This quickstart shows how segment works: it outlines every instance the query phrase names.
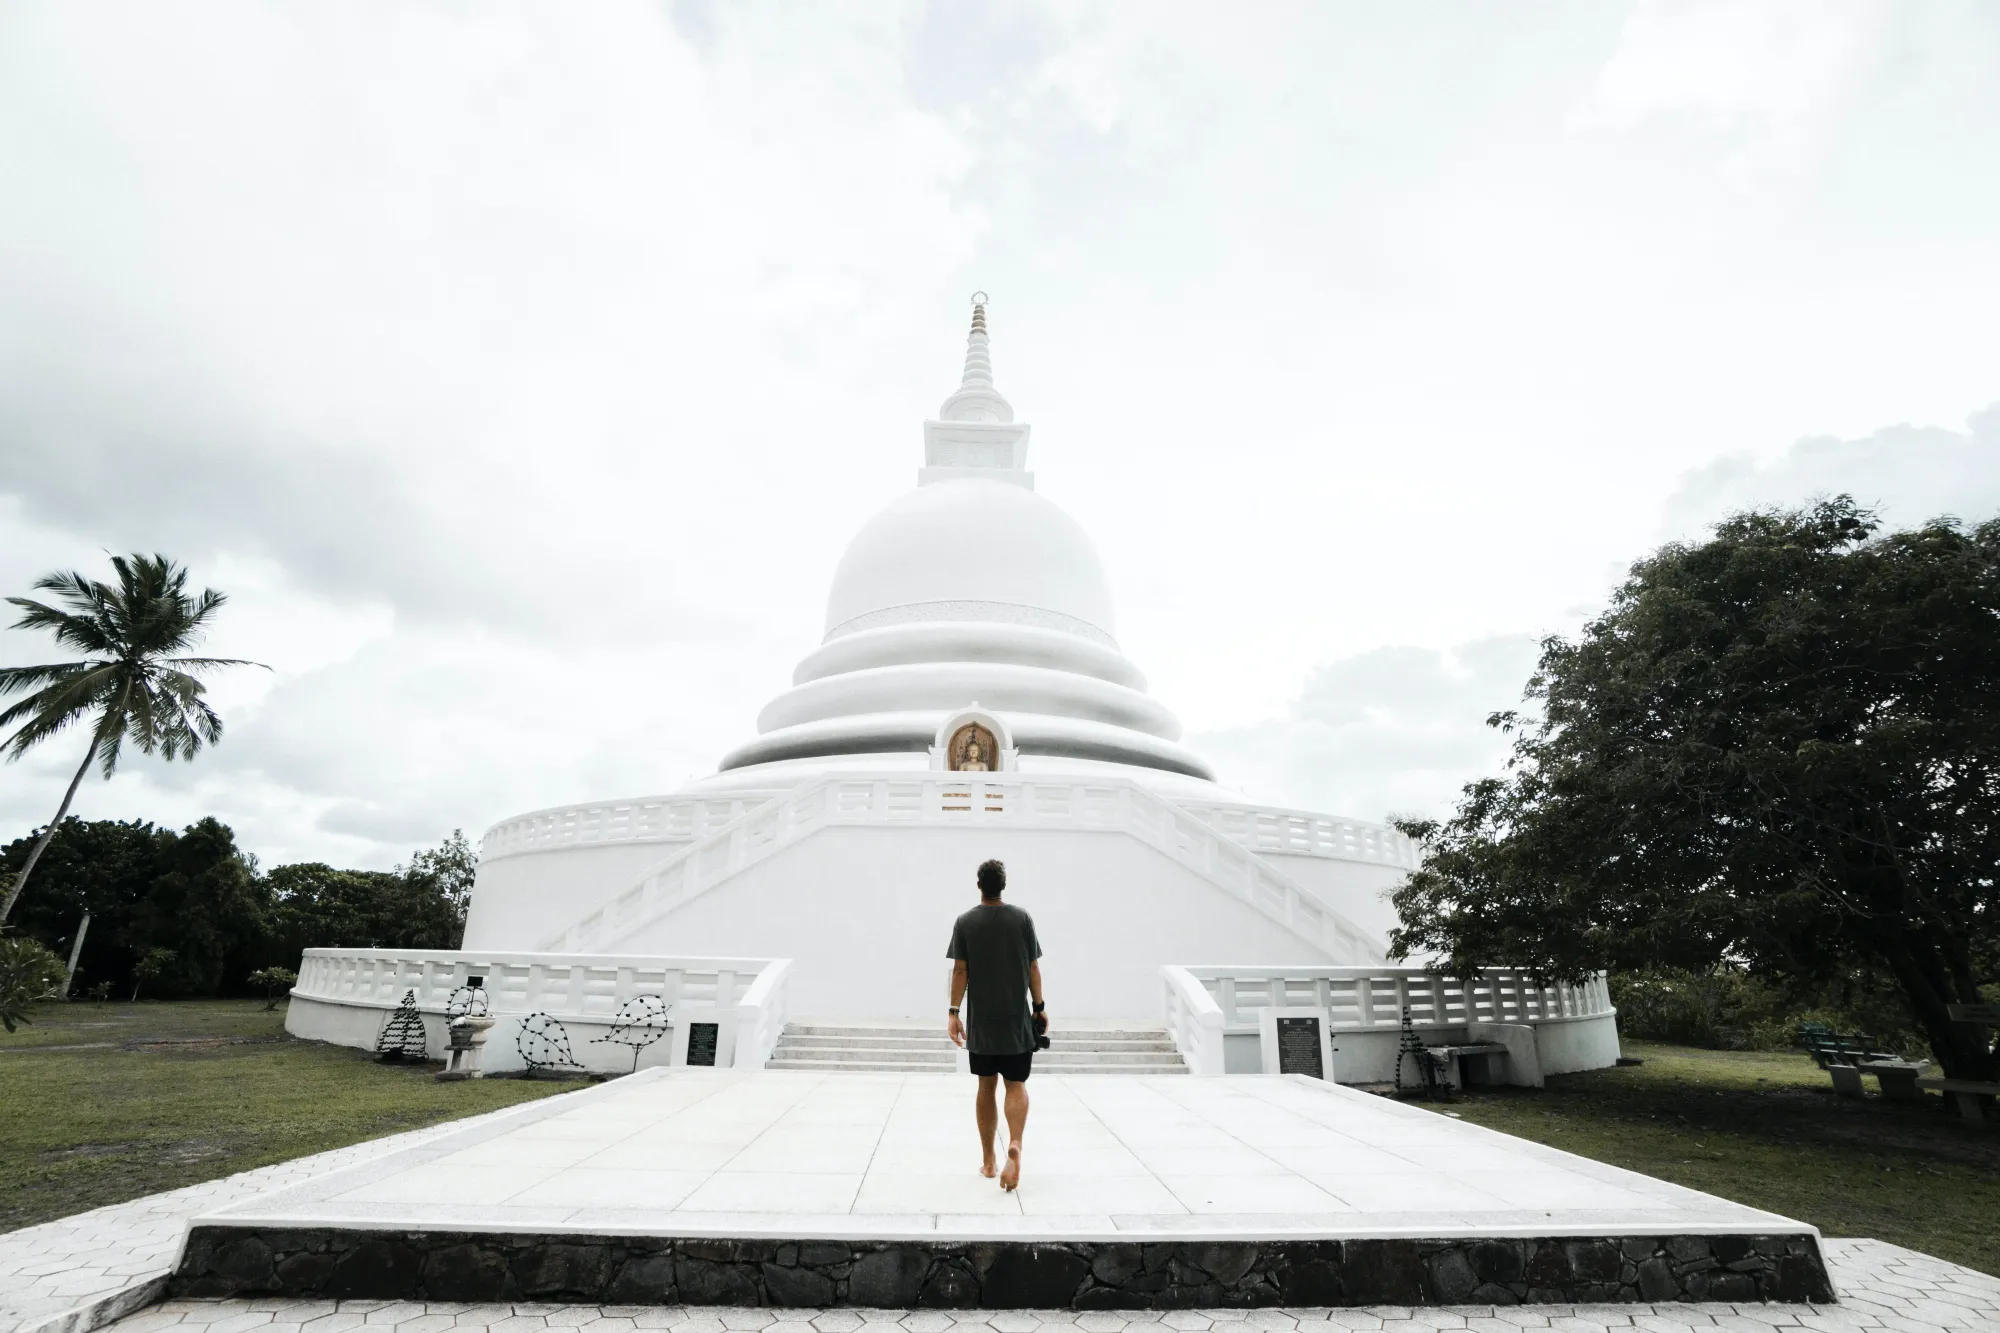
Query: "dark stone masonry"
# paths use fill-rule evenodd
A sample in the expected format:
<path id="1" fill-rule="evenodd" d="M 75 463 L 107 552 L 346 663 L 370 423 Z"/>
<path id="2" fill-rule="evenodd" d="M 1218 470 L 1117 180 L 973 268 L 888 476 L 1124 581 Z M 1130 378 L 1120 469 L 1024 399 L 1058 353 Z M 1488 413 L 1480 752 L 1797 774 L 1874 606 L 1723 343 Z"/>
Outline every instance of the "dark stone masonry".
<path id="1" fill-rule="evenodd" d="M 176 1297 L 241 1297 L 264 1294 L 300 1297 L 808 1307 L 1152 1309 L 1238 1307 L 1722 1301 L 1831 1302 L 1834 1294 L 1815 1239 L 1808 1235 L 1297 1240 L 1226 1242 L 995 1242 L 799 1241 L 196 1227 L 171 1284 Z"/>

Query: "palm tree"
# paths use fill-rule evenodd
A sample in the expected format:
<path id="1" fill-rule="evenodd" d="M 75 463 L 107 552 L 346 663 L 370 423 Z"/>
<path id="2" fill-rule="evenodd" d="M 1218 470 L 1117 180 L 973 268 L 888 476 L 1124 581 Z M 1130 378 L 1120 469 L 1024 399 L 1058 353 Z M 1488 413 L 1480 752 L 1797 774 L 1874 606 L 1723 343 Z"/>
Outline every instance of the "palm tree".
<path id="1" fill-rule="evenodd" d="M 198 677 L 216 668 L 257 663 L 186 656 L 226 597 L 212 588 L 195 597 L 186 593 L 186 571 L 162 555 L 110 558 L 119 582 L 115 587 L 74 572 L 50 574 L 36 582 L 35 589 L 55 594 L 56 607 L 26 598 L 6 599 L 23 612 L 13 628 L 51 631 L 60 646 L 87 655 L 86 660 L 0 669 L 0 697 L 26 689 L 34 692 L 0 713 L 0 729 L 19 724 L 1 744 L 11 762 L 70 725 L 89 719 L 91 740 L 54 818 L 37 839 L 0 908 L 0 924 L 5 922 L 48 842 L 65 817 L 86 771 L 95 760 L 107 779 L 114 773 L 124 743 L 169 759 L 189 759 L 222 736 L 222 722 L 202 697 L 206 687 Z"/>

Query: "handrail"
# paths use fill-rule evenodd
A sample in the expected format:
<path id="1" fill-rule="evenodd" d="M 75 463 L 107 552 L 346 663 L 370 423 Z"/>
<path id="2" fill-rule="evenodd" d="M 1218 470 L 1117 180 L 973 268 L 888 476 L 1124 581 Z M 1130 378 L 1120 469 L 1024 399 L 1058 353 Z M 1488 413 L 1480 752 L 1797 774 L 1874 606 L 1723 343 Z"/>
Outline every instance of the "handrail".
<path id="1" fill-rule="evenodd" d="M 1379 943 L 1332 906 L 1217 828 L 1128 778 L 1044 779 L 1008 774 L 930 773 L 906 776 L 827 775 L 765 802 L 660 860 L 624 891 L 545 942 L 545 949 L 587 953 L 660 919 L 726 880 L 821 827 L 836 825 L 917 824 L 956 826 L 973 823 L 1025 828 L 1078 828 L 1128 833 L 1343 962 L 1366 965 L 1383 957 Z"/>
<path id="2" fill-rule="evenodd" d="M 733 1066 L 739 1069 L 761 1069 L 779 1043 L 787 1019 L 788 984 L 793 965 L 792 959 L 778 959 L 764 969 L 736 1005 L 737 1020 Z"/>
<path id="3" fill-rule="evenodd" d="M 1201 983 L 1186 968 L 1168 965 L 1160 968 L 1165 987 L 1165 1014 L 1167 1030 L 1189 1071 L 1198 1075 L 1219 1075 L 1225 1072 L 1224 1020 L 1221 1009 Z"/>
<path id="4" fill-rule="evenodd" d="M 1406 1006 L 1415 1028 L 1460 1027 L 1469 1022 L 1538 1023 L 1616 1014 L 1603 973 L 1578 984 L 1545 984 L 1526 971 L 1488 968 L 1467 979 L 1434 973 L 1420 967 L 1219 966 L 1189 965 L 1184 970 L 1217 1002 L 1226 1032 L 1256 1031 L 1258 1010 L 1268 1006 L 1304 1006 L 1328 1010 L 1330 1027 L 1339 1032 L 1399 1027 Z"/>

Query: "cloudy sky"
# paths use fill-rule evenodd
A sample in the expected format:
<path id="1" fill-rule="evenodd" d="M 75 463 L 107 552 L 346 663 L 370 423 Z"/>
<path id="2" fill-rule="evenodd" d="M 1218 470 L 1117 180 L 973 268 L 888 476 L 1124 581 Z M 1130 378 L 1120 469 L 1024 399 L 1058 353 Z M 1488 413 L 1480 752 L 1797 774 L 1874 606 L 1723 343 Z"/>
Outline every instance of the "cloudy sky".
<path id="1" fill-rule="evenodd" d="M 2000 512 L 2000 9 L 1969 3 L 1373 5 L 978 3 L 204 4 L 16 0 L 0 8 L 0 591 L 119 550 L 165 550 L 233 599 L 213 648 L 271 664 L 217 685 L 230 735 L 192 767 L 138 763 L 78 799 L 85 818 L 227 819 L 266 864 L 307 857 L 370 866 L 532 806 L 671 789 L 712 768 L 816 640 L 832 564 L 858 524 L 915 480 L 923 420 L 955 384 L 969 291 L 989 290 L 998 382 L 1034 429 L 1037 485 L 1096 534 L 1120 603 L 1119 639 L 1234 784 L 1263 799 L 1366 816 L 1439 809 L 1498 753 L 1481 719 L 1516 699 L 1539 637 L 1581 624 L 1632 559 L 1737 507 L 1850 490 L 1897 522 Z M 47 819 L 79 752 L 59 742 L 0 772 L 0 839 Z M 42 643 L 0 631 L 0 661 L 43 660 Z"/>

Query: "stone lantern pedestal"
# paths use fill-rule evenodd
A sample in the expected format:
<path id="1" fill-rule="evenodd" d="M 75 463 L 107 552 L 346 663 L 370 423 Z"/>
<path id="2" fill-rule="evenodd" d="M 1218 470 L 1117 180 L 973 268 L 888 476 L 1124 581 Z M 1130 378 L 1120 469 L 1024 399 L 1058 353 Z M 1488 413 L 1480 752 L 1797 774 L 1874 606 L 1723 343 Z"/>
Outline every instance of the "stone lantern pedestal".
<path id="1" fill-rule="evenodd" d="M 484 1046 L 495 1019 L 489 1016 L 462 1016 L 451 1020 L 448 1026 L 448 1041 L 446 1069 L 434 1076 L 441 1081 L 483 1078 L 481 1064 Z"/>

